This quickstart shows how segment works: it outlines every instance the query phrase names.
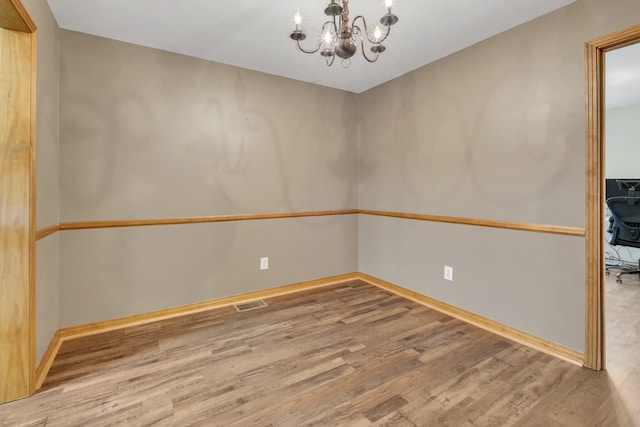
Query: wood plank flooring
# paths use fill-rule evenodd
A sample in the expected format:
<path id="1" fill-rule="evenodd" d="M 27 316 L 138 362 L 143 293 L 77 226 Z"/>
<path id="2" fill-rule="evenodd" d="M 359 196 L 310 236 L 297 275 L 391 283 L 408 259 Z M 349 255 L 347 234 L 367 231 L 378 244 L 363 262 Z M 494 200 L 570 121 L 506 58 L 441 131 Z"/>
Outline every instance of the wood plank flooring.
<path id="1" fill-rule="evenodd" d="M 615 275 L 617 271 L 613 269 L 610 276 L 606 276 L 605 283 L 605 292 L 606 358 L 608 375 L 618 394 L 621 402 L 635 421 L 636 425 L 640 425 L 640 275 L 623 275 L 621 284 L 615 283 Z"/>
<path id="2" fill-rule="evenodd" d="M 502 338 L 362 282 L 356 281 L 266 300 L 269 307 L 239 313 L 230 307 L 79 339 L 64 343 L 42 388 L 35 396 L 0 406 L 0 425 L 16 426 L 401 426 L 640 426 L 638 395 L 640 374 L 636 363 L 635 371 L 626 374 L 589 371 Z M 630 341 L 637 338 L 637 330 L 625 334 Z"/>

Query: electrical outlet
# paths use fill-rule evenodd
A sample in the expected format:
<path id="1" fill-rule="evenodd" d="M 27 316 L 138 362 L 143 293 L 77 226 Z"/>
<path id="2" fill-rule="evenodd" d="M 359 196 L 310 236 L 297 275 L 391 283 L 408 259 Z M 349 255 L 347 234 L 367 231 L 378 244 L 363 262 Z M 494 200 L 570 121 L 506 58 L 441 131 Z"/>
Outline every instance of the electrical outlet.
<path id="1" fill-rule="evenodd" d="M 269 267 L 269 258 L 267 257 L 261 257 L 260 260 L 260 270 L 267 270 Z"/>
<path id="2" fill-rule="evenodd" d="M 449 281 L 453 281 L 453 267 L 447 266 L 445 264 L 444 269 L 444 279 Z"/>

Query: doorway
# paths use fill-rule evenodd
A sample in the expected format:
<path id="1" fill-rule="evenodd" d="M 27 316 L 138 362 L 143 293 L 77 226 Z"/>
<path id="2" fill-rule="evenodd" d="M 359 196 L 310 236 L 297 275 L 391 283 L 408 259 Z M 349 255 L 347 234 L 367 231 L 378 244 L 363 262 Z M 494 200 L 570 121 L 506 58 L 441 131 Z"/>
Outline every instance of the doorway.
<path id="1" fill-rule="evenodd" d="M 640 42 L 640 24 L 590 41 L 585 44 L 586 72 L 586 130 L 585 153 L 585 193 L 586 207 L 585 230 L 585 287 L 585 349 L 584 366 L 597 370 L 604 369 L 606 360 L 605 354 L 604 267 L 604 213 L 602 208 L 605 202 L 604 149 L 604 73 L 605 53 Z"/>
<path id="2" fill-rule="evenodd" d="M 640 303 L 640 276 L 638 272 L 640 256 L 640 248 L 632 247 L 633 243 L 624 244 L 625 232 L 616 233 L 615 227 L 609 226 L 611 210 L 628 215 L 640 215 L 640 202 L 636 203 L 634 197 L 640 197 L 640 167 L 638 163 L 640 156 L 640 43 L 605 52 L 604 152 L 605 199 L 609 201 L 603 207 L 605 217 L 604 226 L 605 230 L 604 253 L 605 271 L 604 292 L 606 351 L 605 365 L 614 384 L 622 384 L 628 376 L 636 356 L 640 351 L 640 344 L 635 337 L 635 330 L 640 324 L 640 313 L 636 310 Z"/>

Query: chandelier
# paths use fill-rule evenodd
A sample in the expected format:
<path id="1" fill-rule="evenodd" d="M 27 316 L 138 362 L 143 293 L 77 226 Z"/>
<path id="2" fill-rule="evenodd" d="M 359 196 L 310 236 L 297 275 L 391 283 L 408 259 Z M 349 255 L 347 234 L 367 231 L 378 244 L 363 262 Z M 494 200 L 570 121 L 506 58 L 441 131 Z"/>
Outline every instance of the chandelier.
<path id="1" fill-rule="evenodd" d="M 349 0 L 330 0 L 323 13 L 331 18 L 322 24 L 321 30 L 322 38 L 316 47 L 309 50 L 302 47 L 301 42 L 307 38 L 302 26 L 302 18 L 299 12 L 294 15 L 295 28 L 290 36 L 296 43 L 300 51 L 310 55 L 319 51 L 328 66 L 333 65 L 336 56 L 342 59 L 342 67 L 348 67 L 351 62 L 351 57 L 357 52 L 357 44 L 360 44 L 362 54 L 368 62 L 375 62 L 379 56 L 386 48 L 383 43 L 389 35 L 391 26 L 398 22 L 398 17 L 392 13 L 392 0 L 385 0 L 387 13 L 379 19 L 380 24 L 375 27 L 374 31 L 370 33 L 365 19 L 362 15 L 358 15 L 351 22 L 349 16 Z M 369 56 L 365 49 L 365 42 L 371 46 L 370 50 L 374 55 Z"/>

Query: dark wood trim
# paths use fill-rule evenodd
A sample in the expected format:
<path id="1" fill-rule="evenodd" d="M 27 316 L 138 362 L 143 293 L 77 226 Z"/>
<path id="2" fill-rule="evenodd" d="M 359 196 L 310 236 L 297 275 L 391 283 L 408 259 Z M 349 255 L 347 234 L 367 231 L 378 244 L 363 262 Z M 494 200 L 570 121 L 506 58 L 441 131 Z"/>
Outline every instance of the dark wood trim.
<path id="1" fill-rule="evenodd" d="M 573 236 L 585 236 L 585 228 L 552 225 L 528 223 L 486 219 L 471 218 L 447 216 L 423 214 L 398 212 L 371 210 L 359 210 L 358 212 L 362 214 L 427 221 L 459 224 L 477 226 L 488 227 L 545 233 L 557 234 Z"/>
<path id="2" fill-rule="evenodd" d="M 606 51 L 623 47 L 640 41 L 640 24 L 600 37 L 585 43 L 585 107 L 586 111 L 585 146 L 585 201 L 586 205 L 585 234 L 585 366 L 595 370 L 605 369 L 604 304 L 603 251 L 602 208 L 604 204 L 604 192 L 603 188 L 604 178 L 604 143 L 603 139 L 604 113 L 604 58 Z"/>

